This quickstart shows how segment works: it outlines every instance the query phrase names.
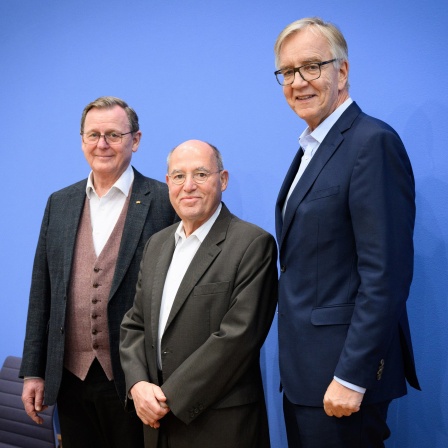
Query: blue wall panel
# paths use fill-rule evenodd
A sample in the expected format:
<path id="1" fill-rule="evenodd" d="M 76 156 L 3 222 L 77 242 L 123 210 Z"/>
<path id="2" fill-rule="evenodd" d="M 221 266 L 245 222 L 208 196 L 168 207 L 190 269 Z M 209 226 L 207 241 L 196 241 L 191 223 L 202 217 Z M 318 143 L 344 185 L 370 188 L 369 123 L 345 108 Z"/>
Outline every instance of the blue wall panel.
<path id="1" fill-rule="evenodd" d="M 289 108 L 274 77 L 273 43 L 283 26 L 301 17 L 318 15 L 339 25 L 349 43 L 351 95 L 365 112 L 389 122 L 400 134 L 407 148 L 414 167 L 417 189 L 417 217 L 415 235 L 415 276 L 408 304 L 417 364 L 423 392 L 413 392 L 392 404 L 388 418 L 393 432 L 388 448 L 445 448 L 448 444 L 448 332 L 447 328 L 448 288 L 448 154 L 447 150 L 448 96 L 448 64 L 446 55 L 448 8 L 444 0 L 361 2 L 357 0 L 308 2 L 288 0 L 66 0 L 1 0 L 0 7 L 1 170 L 3 174 L 0 201 L 0 360 L 10 354 L 21 356 L 33 257 L 46 199 L 51 192 L 87 176 L 88 168 L 80 149 L 79 120 L 84 105 L 101 95 L 114 95 L 124 98 L 139 114 L 144 139 L 132 162 L 144 174 L 164 180 L 166 154 L 172 147 L 189 138 L 206 139 L 221 148 L 226 168 L 230 170 L 230 186 L 223 199 L 234 213 L 273 232 L 275 197 L 298 144 L 296 139 L 305 126 Z M 286 447 L 278 385 L 276 321 L 263 350 L 262 361 L 274 448 Z"/>

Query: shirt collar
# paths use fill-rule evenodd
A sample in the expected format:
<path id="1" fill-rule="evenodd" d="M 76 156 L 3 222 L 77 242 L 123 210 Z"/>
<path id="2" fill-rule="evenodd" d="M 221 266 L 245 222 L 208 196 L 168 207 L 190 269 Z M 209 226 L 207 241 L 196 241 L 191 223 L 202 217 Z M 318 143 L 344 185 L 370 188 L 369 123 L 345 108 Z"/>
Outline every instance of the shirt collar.
<path id="1" fill-rule="evenodd" d="M 353 100 L 349 97 L 313 131 L 311 133 L 309 127 L 306 128 L 299 137 L 299 141 L 302 147 L 302 141 L 305 146 L 314 140 L 321 144 L 324 139 L 330 130 L 337 121 L 349 106 L 352 104 Z"/>
<path id="2" fill-rule="evenodd" d="M 127 198 L 134 179 L 134 171 L 129 163 L 127 168 L 120 177 L 114 184 L 106 195 L 112 190 L 120 190 Z M 93 183 L 93 170 L 89 174 L 86 187 L 86 194 L 90 200 L 92 195 L 93 194 L 97 195 Z"/>
<path id="3" fill-rule="evenodd" d="M 189 236 L 194 236 L 202 243 L 208 234 L 211 228 L 215 222 L 219 215 L 222 208 L 222 203 L 220 203 L 216 210 L 210 218 Z M 177 245 L 180 239 L 186 240 L 186 238 L 184 230 L 182 221 L 181 221 L 175 233 L 175 244 Z"/>

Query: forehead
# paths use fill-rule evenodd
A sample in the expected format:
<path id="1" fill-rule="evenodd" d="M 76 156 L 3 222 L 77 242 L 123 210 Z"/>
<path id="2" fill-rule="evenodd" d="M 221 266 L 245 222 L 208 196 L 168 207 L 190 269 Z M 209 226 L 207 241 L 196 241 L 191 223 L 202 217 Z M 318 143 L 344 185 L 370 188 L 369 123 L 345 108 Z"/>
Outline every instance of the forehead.
<path id="1" fill-rule="evenodd" d="M 216 162 L 212 148 L 205 144 L 203 145 L 197 145 L 184 144 L 174 150 L 171 155 L 169 163 L 169 170 L 171 171 L 176 170 L 189 171 L 201 168 L 212 169 L 216 166 Z"/>
<path id="2" fill-rule="evenodd" d="M 85 128 L 89 127 L 102 126 L 109 126 L 114 128 L 128 124 L 128 118 L 124 109 L 117 105 L 111 108 L 92 108 L 87 114 L 85 120 Z"/>
<path id="3" fill-rule="evenodd" d="M 331 57 L 331 49 L 328 40 L 319 32 L 308 27 L 289 36 L 283 42 L 279 55 L 280 66 L 293 65 L 316 61 L 322 61 Z"/>

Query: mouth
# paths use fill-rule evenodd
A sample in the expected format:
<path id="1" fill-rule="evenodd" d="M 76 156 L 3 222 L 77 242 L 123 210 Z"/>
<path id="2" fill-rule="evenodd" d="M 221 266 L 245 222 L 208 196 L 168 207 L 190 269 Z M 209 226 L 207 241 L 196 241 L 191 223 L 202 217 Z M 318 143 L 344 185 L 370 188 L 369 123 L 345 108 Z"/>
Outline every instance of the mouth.
<path id="1" fill-rule="evenodd" d="M 184 196 L 186 197 L 182 197 L 181 200 L 182 201 L 190 202 L 200 199 L 199 197 L 195 196 Z"/>
<path id="2" fill-rule="evenodd" d="M 295 97 L 297 101 L 306 101 L 311 99 L 316 96 L 313 94 L 309 94 L 311 95 L 298 95 Z"/>

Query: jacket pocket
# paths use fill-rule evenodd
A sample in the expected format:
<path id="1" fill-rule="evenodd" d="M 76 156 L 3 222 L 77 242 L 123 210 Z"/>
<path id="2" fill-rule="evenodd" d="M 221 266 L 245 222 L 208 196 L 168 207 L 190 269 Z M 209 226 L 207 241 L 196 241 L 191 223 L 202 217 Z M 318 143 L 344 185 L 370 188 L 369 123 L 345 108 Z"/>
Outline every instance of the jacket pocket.
<path id="1" fill-rule="evenodd" d="M 197 285 L 194 289 L 193 294 L 196 296 L 202 295 L 219 294 L 225 293 L 228 291 L 230 282 L 218 282 L 216 283 L 212 283 Z"/>
<path id="2" fill-rule="evenodd" d="M 343 304 L 334 306 L 314 308 L 311 314 L 311 323 L 316 326 L 327 325 L 346 325 L 350 324 L 354 309 L 354 304 Z"/>
<path id="3" fill-rule="evenodd" d="M 307 201 L 311 201 L 327 197 L 338 194 L 340 189 L 339 185 L 332 187 L 328 188 L 314 191 L 312 191 L 308 194 Z"/>

